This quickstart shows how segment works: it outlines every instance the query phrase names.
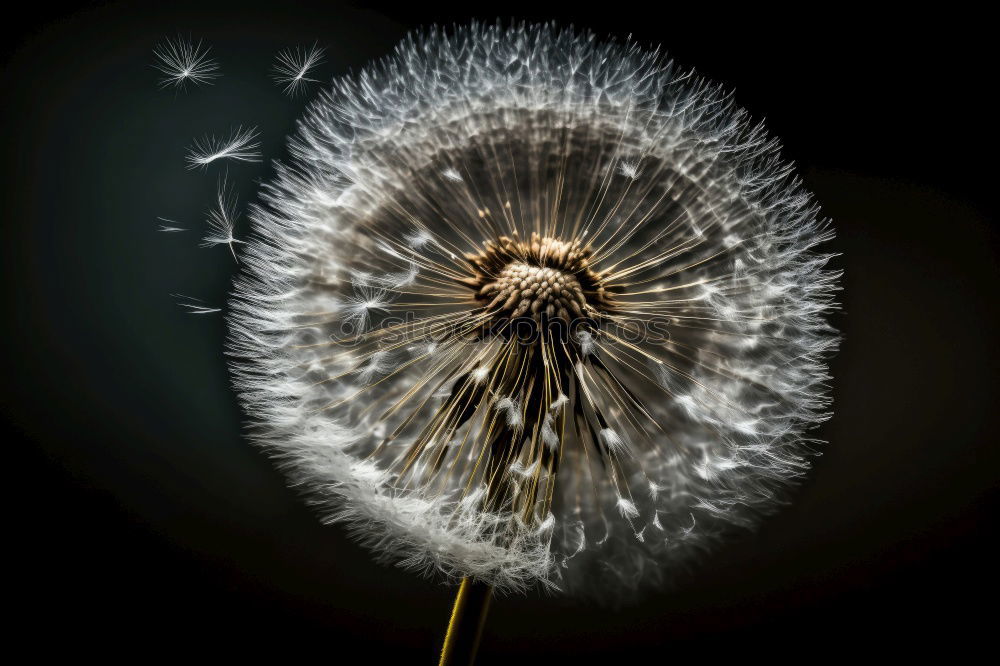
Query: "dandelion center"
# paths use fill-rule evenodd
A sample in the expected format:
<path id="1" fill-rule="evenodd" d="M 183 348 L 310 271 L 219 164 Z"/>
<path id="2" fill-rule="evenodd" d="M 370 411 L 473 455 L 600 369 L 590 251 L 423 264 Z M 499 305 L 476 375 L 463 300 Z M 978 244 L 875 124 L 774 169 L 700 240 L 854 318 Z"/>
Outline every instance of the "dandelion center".
<path id="1" fill-rule="evenodd" d="M 478 294 L 481 298 L 488 299 L 492 297 L 491 306 L 499 305 L 500 311 L 512 318 L 527 316 L 539 320 L 543 317 L 557 317 L 565 321 L 571 321 L 571 316 L 582 317 L 589 308 L 581 286 L 576 277 L 553 268 L 537 266 L 522 262 L 515 262 L 505 267 L 496 280 L 487 284 Z"/>
<path id="2" fill-rule="evenodd" d="M 473 269 L 474 277 L 463 282 L 475 290 L 475 296 L 490 316 L 489 324 L 494 332 L 509 335 L 522 323 L 532 324 L 534 330 L 556 326 L 565 331 L 597 327 L 604 311 L 612 305 L 599 275 L 590 268 L 591 249 L 577 241 L 566 241 L 533 233 L 528 241 L 506 236 L 484 243 L 484 251 L 466 256 Z"/>

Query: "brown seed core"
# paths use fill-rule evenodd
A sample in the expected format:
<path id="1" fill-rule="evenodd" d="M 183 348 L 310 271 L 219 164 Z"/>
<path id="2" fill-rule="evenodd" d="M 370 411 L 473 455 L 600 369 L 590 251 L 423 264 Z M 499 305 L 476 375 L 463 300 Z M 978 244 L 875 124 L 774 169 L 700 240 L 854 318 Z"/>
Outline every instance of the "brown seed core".
<path id="1" fill-rule="evenodd" d="M 530 316 L 540 323 L 543 314 L 549 318 L 557 317 L 569 323 L 575 319 L 590 318 L 591 313 L 581 285 L 575 276 L 553 268 L 534 265 L 522 262 L 514 262 L 507 265 L 495 280 L 484 285 L 477 294 L 480 299 L 489 301 L 487 309 L 496 313 L 498 317 L 514 318 Z"/>
<path id="2" fill-rule="evenodd" d="M 603 312 L 611 307 L 610 296 L 603 287 L 601 277 L 590 268 L 591 249 L 578 241 L 568 242 L 534 233 L 528 241 L 520 240 L 516 234 L 485 242 L 483 252 L 465 255 L 475 276 L 461 282 L 475 291 L 475 297 L 492 316 L 491 325 L 521 318 L 530 318 L 539 324 L 560 320 L 567 325 L 596 327 Z"/>

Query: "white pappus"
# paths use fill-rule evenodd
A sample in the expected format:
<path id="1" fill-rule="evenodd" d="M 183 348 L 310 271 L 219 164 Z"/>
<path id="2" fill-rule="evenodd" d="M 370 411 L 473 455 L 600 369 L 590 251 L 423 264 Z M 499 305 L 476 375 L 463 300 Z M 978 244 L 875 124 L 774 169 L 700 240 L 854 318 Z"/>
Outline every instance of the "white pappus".
<path id="1" fill-rule="evenodd" d="M 813 427 L 828 417 L 826 360 L 838 338 L 826 320 L 839 279 L 816 246 L 833 236 L 829 225 L 779 154 L 778 143 L 719 87 L 632 43 L 602 43 L 591 35 L 545 25 L 473 26 L 411 36 L 388 58 L 320 93 L 290 141 L 290 160 L 262 190 L 230 305 L 228 351 L 243 405 L 256 424 L 255 439 L 280 459 L 294 483 L 308 491 L 329 520 L 344 524 L 380 557 L 431 574 L 472 577 L 510 592 L 541 586 L 570 593 L 616 596 L 666 580 L 735 527 L 749 527 L 779 505 L 783 491 L 808 469 Z"/>
<path id="2" fill-rule="evenodd" d="M 203 48 L 200 40 L 196 45 L 190 37 L 178 36 L 175 40 L 167 39 L 152 51 L 156 60 L 153 67 L 165 75 L 159 82 L 161 87 L 173 86 L 179 89 L 184 88 L 189 82 L 195 85 L 210 84 L 220 76 L 218 63 L 208 57 L 210 47 Z"/>
<path id="3" fill-rule="evenodd" d="M 207 230 L 199 246 L 204 248 L 225 245 L 229 248 L 234 260 L 238 261 L 234 245 L 245 243 L 235 237 L 235 224 L 239 216 L 237 207 L 238 203 L 236 192 L 228 185 L 228 181 L 225 175 L 219 178 L 216 196 L 216 204 L 208 213 L 206 222 Z"/>
<path id="4" fill-rule="evenodd" d="M 307 83 L 319 81 L 307 76 L 309 72 L 322 62 L 324 50 L 314 43 L 308 50 L 298 47 L 281 51 L 277 54 L 272 77 L 275 82 L 282 86 L 285 93 L 294 97 Z"/>
<path id="5" fill-rule="evenodd" d="M 262 156 L 260 150 L 259 133 L 255 127 L 244 128 L 240 126 L 232 129 L 228 138 L 218 137 L 214 135 L 207 135 L 195 141 L 188 151 L 186 158 L 189 169 L 203 168 L 220 159 L 245 162 L 262 162 Z"/>

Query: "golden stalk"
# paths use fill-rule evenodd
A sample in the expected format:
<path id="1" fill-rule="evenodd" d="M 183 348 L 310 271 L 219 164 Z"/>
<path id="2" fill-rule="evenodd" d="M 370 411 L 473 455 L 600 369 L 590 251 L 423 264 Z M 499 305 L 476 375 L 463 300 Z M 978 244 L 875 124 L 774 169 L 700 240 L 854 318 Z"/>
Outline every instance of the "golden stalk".
<path id="1" fill-rule="evenodd" d="M 439 666 L 473 666 L 493 594 L 493 587 L 467 577 L 462 580 L 455 600 L 441 651 Z"/>

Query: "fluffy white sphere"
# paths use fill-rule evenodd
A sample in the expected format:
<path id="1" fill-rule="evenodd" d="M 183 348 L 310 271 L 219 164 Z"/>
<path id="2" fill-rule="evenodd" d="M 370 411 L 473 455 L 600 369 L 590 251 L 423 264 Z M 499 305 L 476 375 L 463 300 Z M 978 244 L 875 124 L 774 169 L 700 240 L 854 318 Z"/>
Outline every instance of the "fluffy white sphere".
<path id="1" fill-rule="evenodd" d="M 543 26 L 474 26 L 447 33 L 435 30 L 402 43 L 391 57 L 335 84 L 312 103 L 291 143 L 292 159 L 264 189 L 231 303 L 229 349 L 239 391 L 258 441 L 274 453 L 330 520 L 346 523 L 377 554 L 419 570 L 480 579 L 503 590 L 522 590 L 540 583 L 560 590 L 614 594 L 661 580 L 734 526 L 749 526 L 779 503 L 780 491 L 808 468 L 809 429 L 827 416 L 825 358 L 837 341 L 826 320 L 837 278 L 814 247 L 832 235 L 769 137 L 720 88 L 635 45 L 601 44 L 590 35 Z"/>

